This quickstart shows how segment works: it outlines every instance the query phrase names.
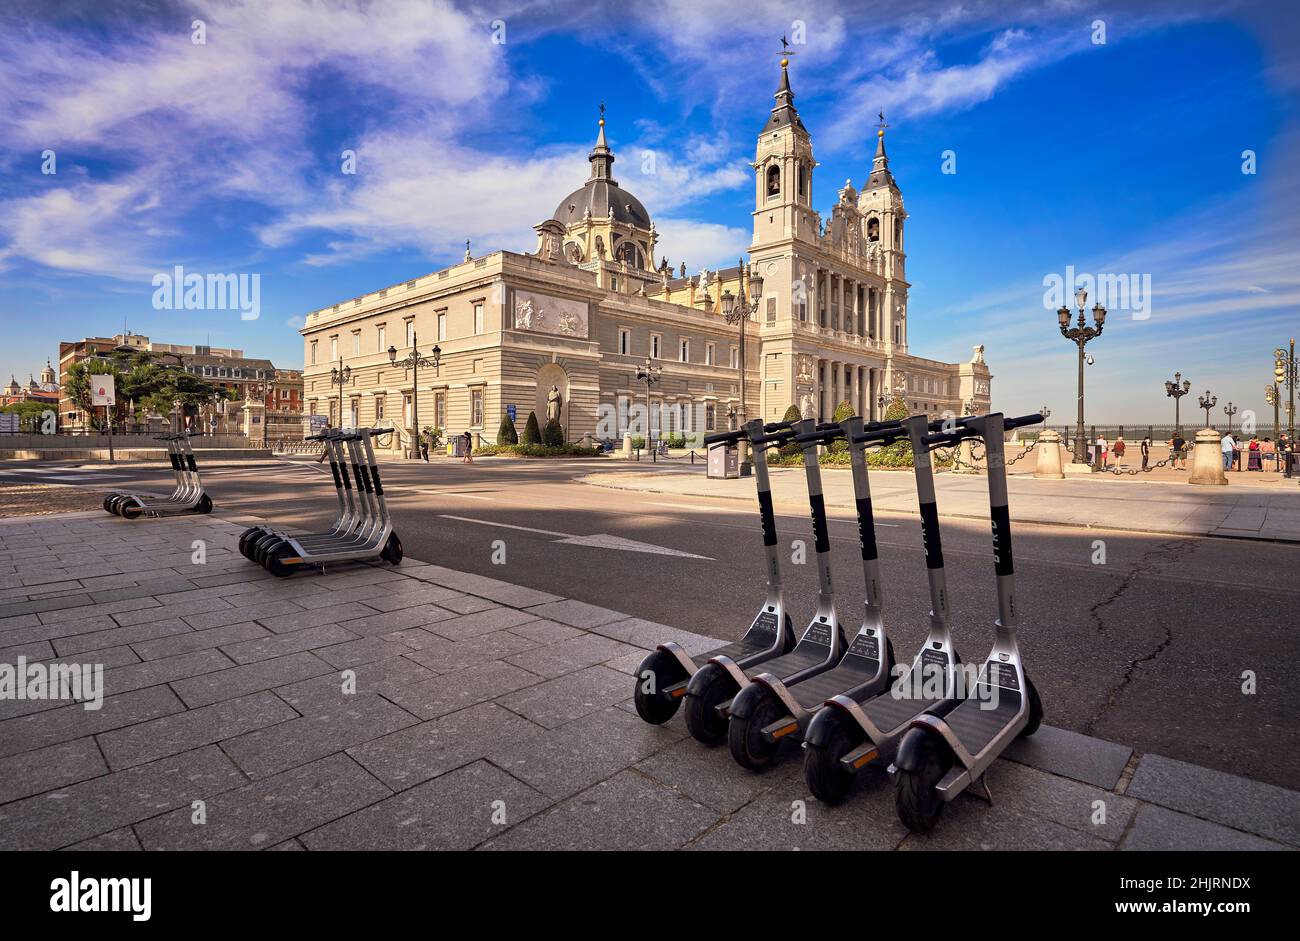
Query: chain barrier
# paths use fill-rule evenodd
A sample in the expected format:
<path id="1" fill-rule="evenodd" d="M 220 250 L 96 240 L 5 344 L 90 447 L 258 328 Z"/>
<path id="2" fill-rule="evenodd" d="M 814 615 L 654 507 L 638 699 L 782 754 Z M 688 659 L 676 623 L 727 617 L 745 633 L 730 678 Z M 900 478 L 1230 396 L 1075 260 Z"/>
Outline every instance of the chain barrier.
<path id="1" fill-rule="evenodd" d="M 1116 468 L 1112 469 L 1108 467 L 1102 469 L 1102 472 L 1113 474 L 1117 476 L 1124 475 L 1137 475 L 1141 473 L 1149 473 L 1155 469 L 1165 466 L 1175 459 L 1175 455 L 1171 454 L 1168 458 L 1153 465 L 1127 470 L 1117 466 Z"/>

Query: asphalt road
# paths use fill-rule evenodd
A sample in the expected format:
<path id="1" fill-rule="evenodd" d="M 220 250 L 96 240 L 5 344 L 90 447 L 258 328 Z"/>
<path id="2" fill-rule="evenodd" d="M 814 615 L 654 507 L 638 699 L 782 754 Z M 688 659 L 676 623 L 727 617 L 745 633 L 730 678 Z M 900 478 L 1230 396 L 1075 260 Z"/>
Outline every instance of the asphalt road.
<path id="1" fill-rule="evenodd" d="M 1024 525 L 1015 530 L 1016 573 L 1024 660 L 1042 695 L 1048 724 L 1300 790 L 1300 707 L 1293 663 L 1300 648 L 1300 548 L 1272 543 Z M 521 584 L 729 640 L 745 630 L 763 596 L 763 562 L 755 506 L 737 501 L 612 490 L 573 482 L 601 465 L 588 462 L 495 461 L 382 466 L 390 505 L 408 556 Z M 327 469 L 306 460 L 215 466 L 203 477 L 220 513 L 249 513 L 294 526 L 325 528 L 336 502 Z M 944 520 L 942 528 L 956 642 L 965 660 L 983 659 L 991 640 L 996 604 L 988 527 L 975 521 Z M 916 516 L 878 517 L 887 625 L 900 656 L 913 656 L 927 629 L 928 594 Z M 813 613 L 817 585 L 806 506 L 778 505 L 778 532 L 784 546 L 788 605 L 797 621 Z M 855 519 L 839 513 L 830 524 L 840 618 L 852 628 L 863 595 Z M 92 486 L 159 486 L 167 470 L 0 465 L 0 479 L 55 479 Z M 806 541 L 809 561 L 788 565 L 795 539 Z M 1255 693 L 1242 692 L 1247 673 L 1255 676 Z"/>

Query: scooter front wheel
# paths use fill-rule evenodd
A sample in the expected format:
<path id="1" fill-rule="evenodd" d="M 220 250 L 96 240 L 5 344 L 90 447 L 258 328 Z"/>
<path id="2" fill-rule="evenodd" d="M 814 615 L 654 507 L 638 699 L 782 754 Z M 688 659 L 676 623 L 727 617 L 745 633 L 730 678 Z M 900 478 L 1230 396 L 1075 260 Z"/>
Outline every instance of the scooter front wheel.
<path id="1" fill-rule="evenodd" d="M 925 738 L 918 744 L 914 770 L 896 769 L 896 809 L 900 819 L 910 831 L 922 833 L 927 832 L 935 826 L 942 813 L 944 804 L 935 788 L 952 766 L 953 757 L 949 749 L 932 734 L 915 729 L 909 735 L 920 735 Z"/>
<path id="2" fill-rule="evenodd" d="M 1043 715 L 1043 708 L 1039 694 L 1031 679 L 1026 675 L 1026 693 L 1028 697 L 1028 721 L 1026 725 L 1016 737 L 1023 738 L 1031 736 L 1039 729 Z"/>
<path id="3" fill-rule="evenodd" d="M 674 656 L 664 650 L 657 650 L 645 658 L 637 671 L 634 693 L 634 703 L 637 713 L 645 722 L 655 725 L 664 724 L 676 714 L 681 704 L 681 698 L 670 698 L 663 695 L 662 690 L 667 686 L 680 682 L 686 678 L 685 672 Z"/>
<path id="4" fill-rule="evenodd" d="M 841 759 L 860 743 L 861 735 L 855 736 L 846 720 L 836 722 L 835 728 L 824 745 L 818 746 L 808 742 L 805 746 L 804 769 L 805 781 L 810 791 L 819 801 L 828 805 L 838 805 L 846 799 L 854 782 L 854 776 L 842 766 Z"/>
<path id="5" fill-rule="evenodd" d="M 767 742 L 762 733 L 764 728 L 780 719 L 786 711 L 776 696 L 768 691 L 750 709 L 747 717 L 732 716 L 728 724 L 728 743 L 732 756 L 741 766 L 753 771 L 762 771 L 774 762 L 780 747 L 781 742 Z"/>
<path id="6" fill-rule="evenodd" d="M 690 733 L 697 741 L 707 745 L 716 745 L 721 743 L 728 733 L 728 719 L 718 714 L 717 707 L 729 701 L 735 693 L 735 683 L 718 667 L 710 665 L 703 668 L 711 672 L 702 680 L 698 672 L 692 679 L 693 685 L 698 684 L 702 686 L 698 696 L 687 691 L 685 709 L 685 722 Z"/>

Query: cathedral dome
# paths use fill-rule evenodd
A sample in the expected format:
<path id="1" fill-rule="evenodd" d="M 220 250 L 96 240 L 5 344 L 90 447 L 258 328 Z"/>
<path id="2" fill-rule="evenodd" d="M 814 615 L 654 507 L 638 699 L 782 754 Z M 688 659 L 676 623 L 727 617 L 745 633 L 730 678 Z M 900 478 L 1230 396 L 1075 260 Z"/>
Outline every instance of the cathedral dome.
<path id="1" fill-rule="evenodd" d="M 552 216 L 566 226 L 582 221 L 587 211 L 595 218 L 608 217 L 612 207 L 614 219 L 619 222 L 636 226 L 643 229 L 650 229 L 651 221 L 646 209 L 636 197 L 619 187 L 613 180 L 591 179 L 581 188 L 568 195 L 559 205 Z"/>

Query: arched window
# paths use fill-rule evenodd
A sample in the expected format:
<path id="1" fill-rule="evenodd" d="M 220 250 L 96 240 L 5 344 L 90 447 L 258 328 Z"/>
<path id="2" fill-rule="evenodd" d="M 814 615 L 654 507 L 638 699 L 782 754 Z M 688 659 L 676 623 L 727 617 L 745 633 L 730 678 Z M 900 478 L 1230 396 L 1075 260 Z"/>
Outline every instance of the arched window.
<path id="1" fill-rule="evenodd" d="M 901 251 L 902 249 L 902 220 L 898 218 L 895 218 L 894 225 L 894 249 Z"/>
<path id="2" fill-rule="evenodd" d="M 778 164 L 774 163 L 769 166 L 767 173 L 767 196 L 779 195 L 780 191 L 780 168 Z"/>
<path id="3" fill-rule="evenodd" d="M 873 216 L 867 220 L 867 238 L 869 242 L 879 242 L 880 227 L 879 219 Z"/>
<path id="4" fill-rule="evenodd" d="M 620 245 L 617 251 L 617 259 L 624 262 L 630 267 L 640 269 L 644 268 L 643 261 L 643 255 L 636 243 L 629 241 L 624 241 Z"/>

